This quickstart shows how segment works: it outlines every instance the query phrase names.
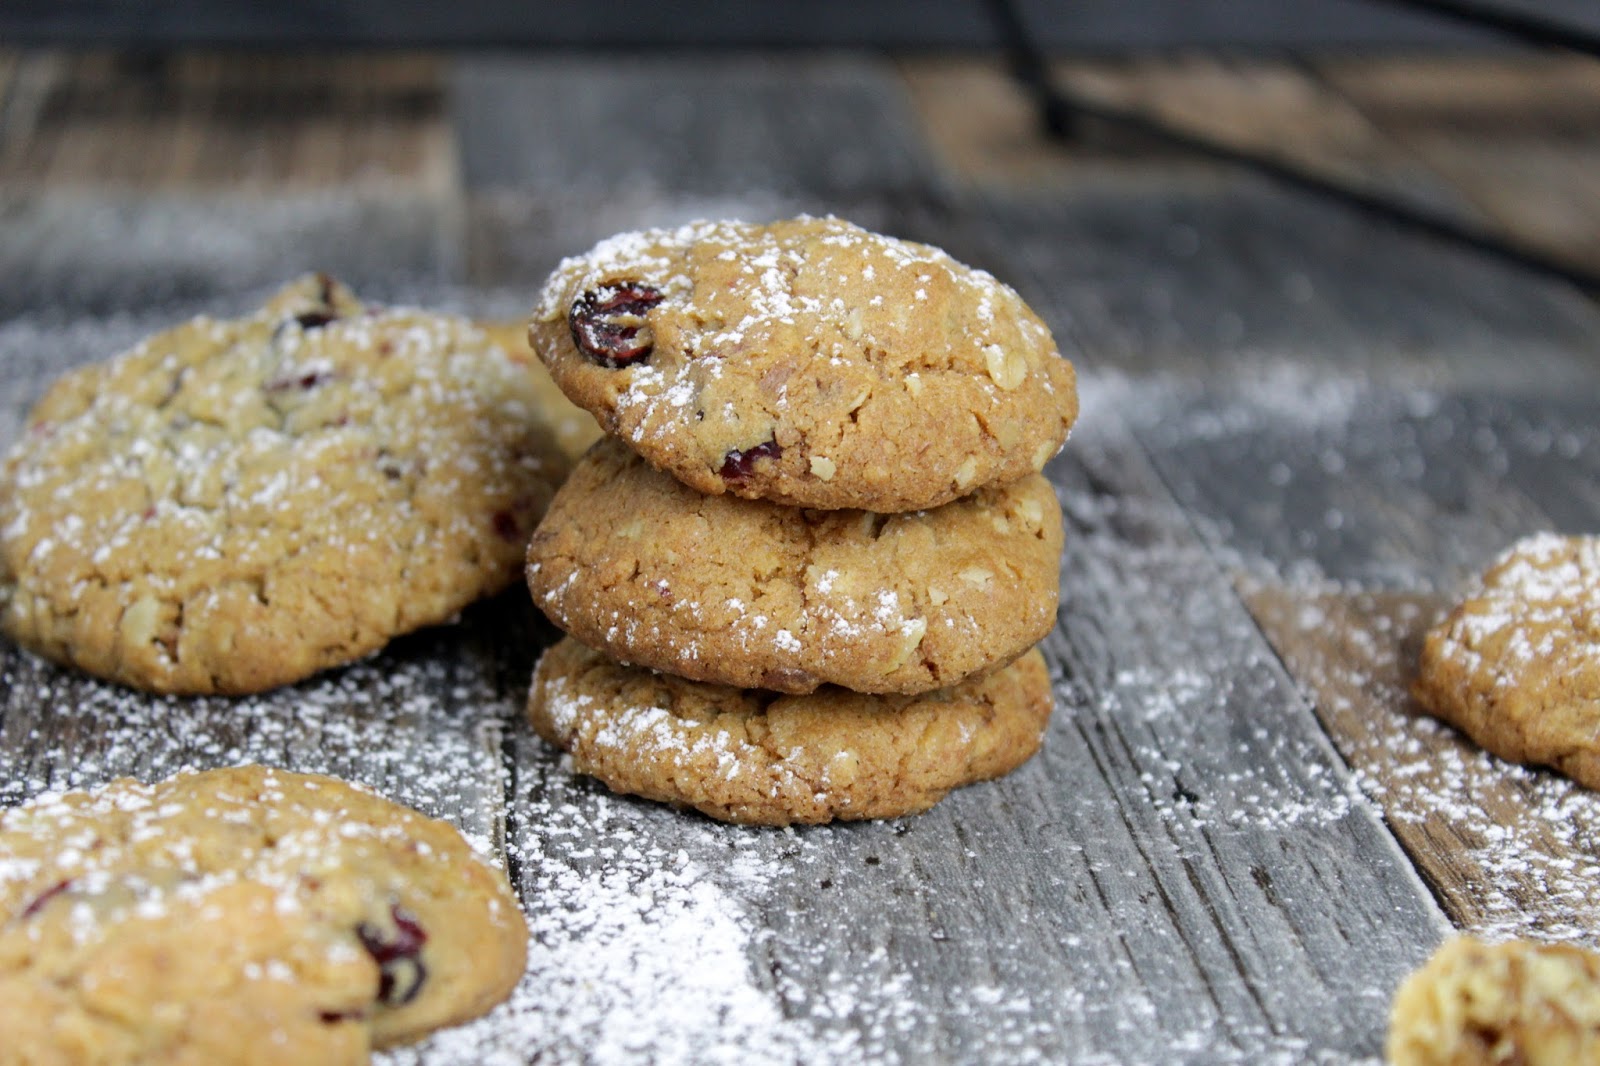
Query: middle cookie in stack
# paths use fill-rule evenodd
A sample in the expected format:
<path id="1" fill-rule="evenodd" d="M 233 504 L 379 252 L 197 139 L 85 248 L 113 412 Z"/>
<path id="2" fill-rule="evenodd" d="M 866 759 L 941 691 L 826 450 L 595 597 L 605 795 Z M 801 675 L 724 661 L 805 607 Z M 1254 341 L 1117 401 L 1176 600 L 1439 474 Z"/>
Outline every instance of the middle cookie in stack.
<path id="1" fill-rule="evenodd" d="M 1054 625 L 1061 543 L 1060 507 L 1039 469 L 1059 448 L 1077 412 L 1073 375 L 1043 325 L 1009 288 L 929 247 L 879 236 L 840 221 L 805 218 L 763 226 L 719 222 L 617 237 L 560 266 L 547 285 L 530 337 L 558 384 L 617 438 L 592 449 L 557 496 L 529 547 L 528 581 L 536 601 L 571 637 L 547 654 L 536 672 L 529 713 L 540 733 L 613 788 L 699 809 L 717 818 L 774 824 L 888 816 L 924 810 L 954 787 L 1010 771 L 1034 753 L 1053 704 L 1042 658 L 1027 650 Z"/>

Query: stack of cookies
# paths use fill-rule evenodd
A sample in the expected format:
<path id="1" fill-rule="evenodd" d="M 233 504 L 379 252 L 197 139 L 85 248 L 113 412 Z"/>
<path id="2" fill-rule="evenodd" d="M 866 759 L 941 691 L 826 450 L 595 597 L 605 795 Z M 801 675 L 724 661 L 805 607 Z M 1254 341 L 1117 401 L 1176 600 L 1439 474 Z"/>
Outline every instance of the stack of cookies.
<path id="1" fill-rule="evenodd" d="M 1009 772 L 1036 751 L 1053 704 L 1046 668 L 1034 645 L 1054 625 L 1062 535 L 1058 502 L 1039 470 L 1063 443 L 1077 411 L 1074 374 L 1042 323 L 1010 288 L 933 248 L 873 234 L 836 219 L 803 218 L 766 225 L 713 222 L 615 237 L 560 265 L 546 285 L 529 336 L 565 394 L 595 415 L 608 435 L 580 461 L 531 540 L 526 574 L 536 603 L 569 635 L 540 660 L 530 696 L 530 717 L 540 734 L 613 789 L 694 808 L 724 820 L 769 824 L 896 816 L 926 809 L 955 787 Z"/>

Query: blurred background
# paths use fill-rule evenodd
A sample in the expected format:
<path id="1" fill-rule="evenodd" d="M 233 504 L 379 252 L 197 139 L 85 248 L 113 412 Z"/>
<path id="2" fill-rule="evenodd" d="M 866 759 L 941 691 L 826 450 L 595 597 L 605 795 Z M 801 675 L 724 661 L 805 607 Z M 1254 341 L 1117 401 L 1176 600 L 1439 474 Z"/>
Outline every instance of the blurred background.
<path id="1" fill-rule="evenodd" d="M 975 204 L 1088 195 L 1154 182 L 1187 194 L 1242 173 L 1592 288 L 1600 267 L 1600 10 L 1591 0 L 925 0 L 678 4 L 195 0 L 11 0 L 0 7 L 0 174 L 9 231 L 0 255 L 19 265 L 0 310 L 66 301 L 138 300 L 119 270 L 120 295 L 99 291 L 60 218 L 28 194 L 92 193 L 118 239 L 109 256 L 138 255 L 151 265 L 140 281 L 167 304 L 321 265 L 381 290 L 530 285 L 562 255 L 620 228 L 690 214 L 830 210 L 960 246 L 963 227 L 947 224 Z M 118 215 L 121 194 L 176 196 L 169 210 Z M 275 202 L 243 217 L 215 201 L 238 193 Z M 995 263 L 993 241 L 957 253 Z M 234 240 L 248 240 L 250 266 L 228 253 Z M 174 241 L 216 245 L 173 254 Z"/>

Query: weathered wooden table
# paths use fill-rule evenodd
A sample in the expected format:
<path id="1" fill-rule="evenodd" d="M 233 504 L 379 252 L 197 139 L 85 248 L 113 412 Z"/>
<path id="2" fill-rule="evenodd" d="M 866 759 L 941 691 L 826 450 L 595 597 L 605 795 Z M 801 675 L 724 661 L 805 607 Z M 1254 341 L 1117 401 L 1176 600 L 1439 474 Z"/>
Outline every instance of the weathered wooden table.
<path id="1" fill-rule="evenodd" d="M 511 1003 L 480 1022 L 383 1058 L 395 1062 L 808 1062 L 1340 1063 L 1379 1060 L 1390 993 L 1452 928 L 1593 942 L 1600 800 L 1552 775 L 1503 765 L 1414 713 L 1404 691 L 1417 637 L 1466 577 L 1521 533 L 1600 529 L 1600 311 L 1581 293 L 1228 172 L 1173 166 L 1082 166 L 1061 186 L 963 184 L 929 145 L 892 67 L 855 57 L 522 59 L 482 56 L 452 67 L 446 97 L 445 171 L 424 181 L 246 192 L 228 185 L 127 190 L 11 180 L 0 196 L 0 439 L 9 440 L 50 376 L 194 312 L 238 312 L 291 274 L 325 268 L 371 296 L 518 317 L 557 258 L 618 230 L 703 216 L 835 211 L 871 227 L 937 243 L 1015 284 L 1048 320 L 1081 372 L 1083 419 L 1051 471 L 1067 524 L 1059 626 L 1046 642 L 1059 706 L 1041 755 L 1007 780 L 966 789 L 917 819 L 787 831 L 733 828 L 617 796 L 571 775 L 520 719 L 531 663 L 551 632 L 515 592 L 348 669 L 244 701 L 153 699 L 102 685 L 0 646 L 0 803 L 13 804 L 46 789 L 251 760 L 340 774 L 453 821 L 508 863 L 535 933 L 529 972 Z"/>

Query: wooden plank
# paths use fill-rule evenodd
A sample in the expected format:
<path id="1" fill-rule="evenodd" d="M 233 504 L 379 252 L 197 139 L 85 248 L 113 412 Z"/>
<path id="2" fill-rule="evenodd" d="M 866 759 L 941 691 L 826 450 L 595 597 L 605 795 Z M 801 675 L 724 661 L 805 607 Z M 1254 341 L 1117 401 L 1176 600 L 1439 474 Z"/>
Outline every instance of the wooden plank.
<path id="1" fill-rule="evenodd" d="M 915 55 L 898 57 L 897 66 L 930 146 L 953 182 L 1008 191 L 1070 190 L 1085 183 L 1146 182 L 1157 169 L 1167 181 L 1212 181 L 1227 168 L 1108 124 L 1087 122 L 1068 140 L 1059 143 L 1045 136 L 1037 107 L 998 57 L 988 56 Z"/>
<path id="2" fill-rule="evenodd" d="M 87 53 L 64 59 L 34 108 L 45 120 L 18 126 L 0 160 L 0 181 L 19 188 L 91 187 L 305 189 L 372 186 L 440 195 L 453 191 L 454 145 L 444 118 L 444 69 L 442 61 L 414 55 L 348 55 L 312 60 L 297 56 L 185 52 L 142 63 L 105 53 Z"/>
<path id="3" fill-rule="evenodd" d="M 15 168 L 26 154 L 39 120 L 40 114 L 64 67 L 64 58 L 52 52 L 32 51 L 14 54 L 3 107 L 0 111 L 0 166 Z"/>
<path id="4" fill-rule="evenodd" d="M 1062 87 L 1093 102 L 1129 110 L 1208 140 L 1291 164 L 1324 178 L 1436 207 L 1459 206 L 1448 190 L 1392 143 L 1355 108 L 1336 94 L 1328 92 L 1299 67 L 1275 58 L 1251 59 L 1195 53 L 1102 60 L 1066 60 L 1051 68 Z"/>
<path id="5" fill-rule="evenodd" d="M 598 63 L 583 57 L 475 56 L 458 61 L 451 87 L 465 183 L 471 190 L 518 187 L 548 192 L 581 189 L 632 194 L 644 189 L 659 195 L 820 194 L 851 197 L 886 191 L 926 188 L 935 172 L 918 138 L 903 91 L 886 63 L 856 57 L 781 55 L 757 58 L 643 55 L 633 51 L 620 63 Z"/>
<path id="6" fill-rule="evenodd" d="M 1600 120 L 1600 68 L 1589 58 L 1574 56 L 1444 58 L 1422 63 L 1375 62 L 1357 59 L 1326 59 L 1316 63 L 1320 76 L 1377 128 L 1451 186 L 1481 214 L 1519 244 L 1592 270 L 1600 268 Z"/>
<path id="7" fill-rule="evenodd" d="M 1600 265 L 1600 123 L 1600 70 L 1590 60 L 1420 56 L 1317 59 L 1308 63 L 1194 53 L 1126 58 L 1061 60 L 1051 68 L 1057 83 L 1078 97 L 1159 121 L 1173 129 L 1276 161 L 1324 179 L 1488 228 L 1517 246 L 1590 271 Z M 1170 148 L 1158 149 L 1090 122 L 1064 143 L 1047 140 L 1033 104 L 998 61 L 988 57 L 915 57 L 899 65 L 932 142 L 954 176 L 983 186 L 1049 188 L 1102 178 L 1118 167 L 1126 173 L 1163 156 L 1175 166 L 1203 172 L 1206 163 Z"/>
<path id="8" fill-rule="evenodd" d="M 688 1059 L 708 1059 L 753 1039 L 757 1058 L 787 1061 L 834 1055 L 888 1061 L 1162 1061 L 1350 1060 L 1378 1052 L 1388 990 L 1435 942 L 1443 921 L 1370 809 L 1349 790 L 1338 762 L 1229 587 L 1130 440 L 1104 422 L 1054 469 L 1069 525 L 1060 629 L 1044 644 L 1057 679 L 1058 712 L 1040 756 L 1008 779 L 964 790 L 918 819 L 777 833 L 732 829 L 566 781 L 561 762 L 526 731 L 515 731 L 513 841 L 542 944 L 533 979 L 552 993 L 565 1016 L 527 1050 L 561 1059 L 630 1026 L 642 1049 L 681 1048 Z M 733 976 L 709 982 L 704 955 L 657 945 L 706 942 L 735 959 Z M 650 909 L 612 903 L 624 888 L 649 896 Z M 533 1035 L 531 1020 L 509 1027 Z"/>
<path id="9" fill-rule="evenodd" d="M 766 192 L 728 193 L 713 196 L 618 190 L 524 191 L 506 189 L 480 191 L 468 197 L 465 228 L 466 270 L 473 298 L 505 301 L 506 313 L 526 314 L 546 278 L 564 256 L 581 253 L 599 241 L 620 232 L 655 227 L 671 227 L 704 218 L 733 218 L 759 222 L 803 214 L 837 214 L 869 229 L 909 239 L 936 243 L 964 262 L 1002 269 L 1004 262 L 981 222 L 939 194 L 850 197 Z"/>
<path id="10" fill-rule="evenodd" d="M 145 315 L 160 308 L 174 321 L 195 313 L 239 312 L 250 300 L 307 271 L 324 269 L 378 301 L 425 297 L 450 283 L 456 273 L 455 213 L 449 201 L 412 193 L 330 196 L 311 194 L 262 199 L 248 195 L 138 195 L 120 192 L 102 195 L 79 193 L 0 194 L 0 224 L 7 238 L 0 245 L 0 316 L 42 317 L 69 323 L 118 314 Z"/>
<path id="11" fill-rule="evenodd" d="M 1548 771 L 1522 769 L 1487 755 L 1461 735 L 1419 714 L 1407 692 L 1422 634 L 1439 616 L 1448 600 L 1440 596 L 1395 593 L 1329 592 L 1251 583 L 1245 598 L 1269 639 L 1307 694 L 1366 793 L 1383 809 L 1387 822 L 1409 852 L 1458 927 L 1495 939 L 1517 936 L 1596 945 L 1600 911 L 1593 889 L 1600 867 L 1600 796 Z"/>
<path id="12" fill-rule="evenodd" d="M 1600 107 L 1600 76 L 1592 60 L 1581 55 L 1535 54 L 1432 56 L 1419 60 L 1413 57 L 1323 56 L 1310 61 L 1317 74 L 1342 93 L 1373 123 L 1393 131 L 1453 127 L 1464 132 L 1535 133 L 1556 137 L 1593 136 L 1596 107 Z"/>
<path id="13" fill-rule="evenodd" d="M 0 640 L 0 805 L 13 805 L 42 791 L 94 785 L 124 774 L 154 780 L 186 767 L 204 768 L 259 762 L 302 771 L 328 773 L 369 785 L 386 796 L 456 823 L 477 845 L 492 854 L 500 850 L 504 811 L 501 740 L 505 720 L 516 710 L 515 687 L 506 688 L 507 674 L 526 675 L 528 648 L 512 638 L 527 628 L 514 619 L 520 602 L 474 608 L 463 623 L 401 640 L 371 659 L 294 686 L 248 698 L 160 698 L 130 691 L 46 663 Z"/>
<path id="14" fill-rule="evenodd" d="M 985 218 L 1006 278 L 1018 286 L 1086 367 L 1224 380 L 1237 371 L 1242 382 L 1299 368 L 1380 381 L 1523 389 L 1527 383 L 1586 385 L 1593 379 L 1592 340 L 1600 326 L 1594 306 L 1576 292 L 1543 282 L 1480 255 L 1427 241 L 1356 212 L 1243 178 L 1222 186 L 1145 185 L 1095 186 L 1052 200 L 985 197 Z"/>
<path id="15" fill-rule="evenodd" d="M 1430 390 L 1380 389 L 1346 379 L 1300 374 L 1252 383 L 1173 388 L 1141 405 L 1135 416 L 1167 484 L 1214 544 L 1251 570 L 1375 587 L 1450 591 L 1515 538 L 1544 528 L 1577 531 L 1600 528 L 1600 399 L 1600 366 L 1586 384 L 1555 396 L 1519 396 L 1503 393 L 1440 394 Z"/>

